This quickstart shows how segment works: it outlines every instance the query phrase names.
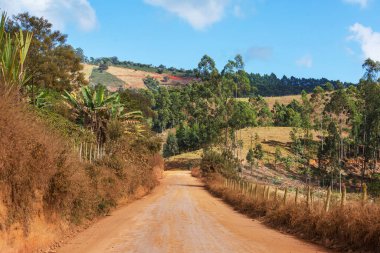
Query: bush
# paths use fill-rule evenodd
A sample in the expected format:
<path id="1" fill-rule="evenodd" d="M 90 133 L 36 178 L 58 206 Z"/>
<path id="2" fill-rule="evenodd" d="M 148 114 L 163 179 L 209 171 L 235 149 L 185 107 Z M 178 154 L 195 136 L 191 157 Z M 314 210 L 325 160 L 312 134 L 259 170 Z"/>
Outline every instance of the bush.
<path id="1" fill-rule="evenodd" d="M 221 153 L 211 150 L 206 150 L 203 155 L 201 163 L 200 168 L 202 172 L 202 175 L 207 175 L 215 173 L 219 173 L 227 177 L 234 177 L 237 175 L 237 171 L 239 164 L 237 160 L 230 151 L 225 151 Z"/>
<path id="2" fill-rule="evenodd" d="M 176 136 L 172 133 L 170 132 L 168 135 L 167 140 L 163 147 L 163 155 L 165 158 L 179 154 L 179 149 Z"/>

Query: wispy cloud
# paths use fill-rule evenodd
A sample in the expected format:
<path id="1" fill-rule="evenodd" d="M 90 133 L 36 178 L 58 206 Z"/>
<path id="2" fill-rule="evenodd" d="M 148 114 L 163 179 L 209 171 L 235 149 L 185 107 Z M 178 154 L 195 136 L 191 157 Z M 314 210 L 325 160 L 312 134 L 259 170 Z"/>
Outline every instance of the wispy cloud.
<path id="1" fill-rule="evenodd" d="M 368 6 L 369 2 L 369 0 L 344 0 L 342 1 L 349 4 L 358 5 L 362 8 L 366 8 Z"/>
<path id="2" fill-rule="evenodd" d="M 380 33 L 378 32 L 373 31 L 371 27 L 367 27 L 359 23 L 356 23 L 349 28 L 351 35 L 347 38 L 350 40 L 355 41 L 359 43 L 363 54 L 363 57 L 368 58 L 372 58 L 373 60 L 380 61 Z"/>
<path id="3" fill-rule="evenodd" d="M 311 68 L 313 65 L 313 59 L 311 55 L 310 54 L 306 54 L 308 55 L 305 55 L 296 60 L 296 64 L 300 67 Z"/>
<path id="4" fill-rule="evenodd" d="M 273 51 L 274 50 L 270 47 L 252 47 L 248 49 L 244 55 L 245 57 L 248 61 L 253 60 L 260 60 L 264 61 L 268 60 L 272 57 Z"/>
<path id="5" fill-rule="evenodd" d="M 78 24 L 80 29 L 88 31 L 95 28 L 97 21 L 95 11 L 90 4 L 88 0 L 0 0 L 1 9 L 5 11 L 9 14 L 17 14 L 21 12 L 28 12 L 33 15 L 38 16 L 42 16 L 50 21 L 55 27 L 55 28 L 62 29 L 69 23 Z"/>
<path id="6" fill-rule="evenodd" d="M 221 20 L 225 14 L 225 10 L 228 4 L 229 0 L 144 0 L 145 3 L 165 9 L 167 11 L 176 15 L 187 22 L 195 29 L 199 30 L 203 30 L 217 22 Z"/>

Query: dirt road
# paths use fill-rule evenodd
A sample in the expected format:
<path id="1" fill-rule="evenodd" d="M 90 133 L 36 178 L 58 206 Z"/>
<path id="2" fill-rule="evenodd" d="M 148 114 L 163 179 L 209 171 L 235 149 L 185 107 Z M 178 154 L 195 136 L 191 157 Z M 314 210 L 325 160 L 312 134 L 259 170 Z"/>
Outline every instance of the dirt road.
<path id="1" fill-rule="evenodd" d="M 112 215 L 103 219 L 80 234 L 57 252 L 60 253 L 103 253 L 140 252 L 152 253 L 167 252 L 180 253 L 184 252 L 195 253 L 201 252 L 230 253 L 278 253 L 328 252 L 322 248 L 302 241 L 268 228 L 262 224 L 236 212 L 220 200 L 213 197 L 203 188 L 201 183 L 198 179 L 191 177 L 190 173 L 185 171 L 172 171 L 166 173 L 161 185 L 151 194 L 112 213 Z"/>

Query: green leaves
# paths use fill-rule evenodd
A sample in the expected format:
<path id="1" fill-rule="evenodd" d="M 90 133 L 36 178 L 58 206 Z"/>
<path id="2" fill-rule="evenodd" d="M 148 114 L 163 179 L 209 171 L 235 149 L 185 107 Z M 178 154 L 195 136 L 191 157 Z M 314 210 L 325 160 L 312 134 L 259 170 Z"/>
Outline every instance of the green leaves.
<path id="1" fill-rule="evenodd" d="M 144 131 L 141 121 L 143 117 L 140 111 L 125 112 L 125 109 L 123 105 L 120 101 L 120 97 L 118 93 L 109 93 L 104 86 L 99 85 L 94 88 L 89 86 L 82 87 L 79 92 L 72 92 L 70 93 L 66 91 L 62 96 L 70 107 L 72 108 L 74 116 L 86 127 L 90 128 L 97 136 L 98 143 L 104 143 L 106 139 L 106 132 L 108 123 L 111 119 L 120 120 L 125 128 L 124 134 L 136 134 L 136 136 L 141 136 Z"/>
<path id="2" fill-rule="evenodd" d="M 24 65 L 27 55 L 32 39 L 32 33 L 26 33 L 25 37 L 24 34 L 21 30 L 13 35 L 10 34 L 5 31 L 6 14 L 4 12 L 1 17 L 0 26 L 0 77 L 5 86 L 5 92 L 8 93 L 16 86 L 18 88 L 22 86 L 28 79 L 25 74 Z"/>

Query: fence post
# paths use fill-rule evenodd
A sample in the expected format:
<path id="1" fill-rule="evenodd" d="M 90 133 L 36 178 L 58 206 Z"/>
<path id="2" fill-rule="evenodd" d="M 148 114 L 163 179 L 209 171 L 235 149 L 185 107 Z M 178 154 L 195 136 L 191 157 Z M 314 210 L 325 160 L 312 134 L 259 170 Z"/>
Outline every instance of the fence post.
<path id="1" fill-rule="evenodd" d="M 367 200 L 367 186 L 364 182 L 363 184 L 362 189 L 362 205 L 366 205 L 365 204 Z"/>
<path id="2" fill-rule="evenodd" d="M 91 142 L 90 148 L 89 159 L 90 163 L 92 163 L 92 146 L 93 146 Z"/>
<path id="3" fill-rule="evenodd" d="M 331 185 L 328 189 L 326 199 L 324 208 L 325 212 L 328 212 L 329 210 L 331 195 Z"/>
<path id="4" fill-rule="evenodd" d="M 298 201 L 299 190 L 297 186 L 295 196 L 295 205 L 297 205 Z"/>
<path id="5" fill-rule="evenodd" d="M 266 200 L 269 200 L 270 192 L 270 187 L 268 184 L 266 196 Z"/>
<path id="6" fill-rule="evenodd" d="M 85 160 L 88 160 L 88 145 L 86 141 L 85 146 Z"/>
<path id="7" fill-rule="evenodd" d="M 276 203 L 277 201 L 278 187 L 275 188 L 274 199 Z"/>
<path id="8" fill-rule="evenodd" d="M 82 162 L 82 142 L 80 143 L 79 156 L 80 162 Z"/>
<path id="9" fill-rule="evenodd" d="M 314 193 L 313 188 L 310 188 L 310 208 L 313 208 L 314 202 Z"/>
<path id="10" fill-rule="evenodd" d="M 310 186 L 308 184 L 307 189 L 307 207 L 310 208 L 311 196 L 310 190 Z"/>
<path id="11" fill-rule="evenodd" d="M 283 202 L 283 204 L 286 204 L 288 189 L 286 186 L 284 193 Z"/>
<path id="12" fill-rule="evenodd" d="M 341 203 L 341 207 L 343 208 L 345 206 L 346 202 L 346 187 L 344 183 L 342 185 Z"/>
<path id="13" fill-rule="evenodd" d="M 264 185 L 263 190 L 263 192 L 262 199 L 265 200 L 266 189 L 266 185 Z"/>

